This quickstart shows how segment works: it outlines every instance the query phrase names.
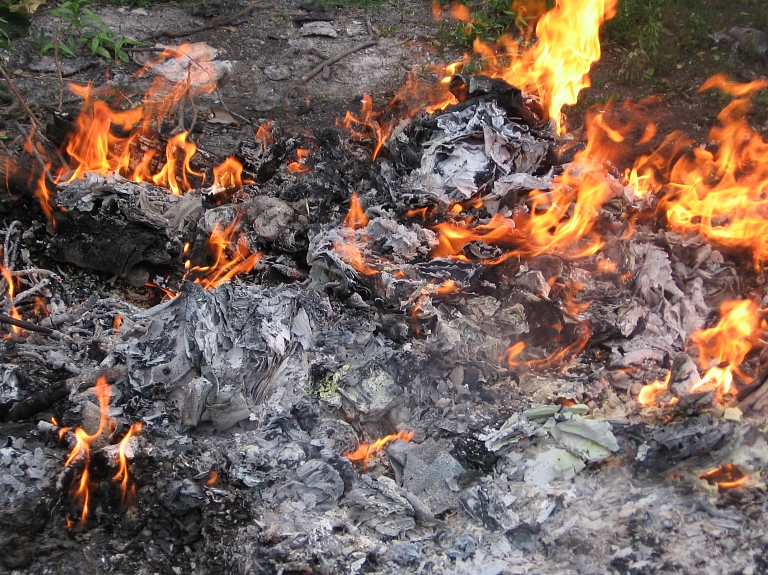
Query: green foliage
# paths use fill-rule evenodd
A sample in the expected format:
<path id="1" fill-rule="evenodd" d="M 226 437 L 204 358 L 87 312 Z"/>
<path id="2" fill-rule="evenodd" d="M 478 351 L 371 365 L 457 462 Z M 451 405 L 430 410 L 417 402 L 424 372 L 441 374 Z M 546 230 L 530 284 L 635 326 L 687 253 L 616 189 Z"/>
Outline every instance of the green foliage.
<path id="1" fill-rule="evenodd" d="M 16 6 L 11 4 L 6 0 L 0 0 L 0 48 L 9 48 L 11 40 L 26 35 L 28 32 L 30 21 L 28 17 L 22 13 L 14 9 Z"/>
<path id="2" fill-rule="evenodd" d="M 366 11 L 371 9 L 380 7 L 384 0 L 320 0 L 320 4 L 326 8 L 352 8 L 356 7 L 365 9 Z"/>
<path id="3" fill-rule="evenodd" d="M 113 59 L 127 62 L 130 58 L 124 47 L 132 45 L 142 45 L 142 43 L 126 37 L 121 27 L 116 33 L 90 9 L 83 0 L 68 0 L 58 7 L 48 10 L 51 14 L 58 17 L 67 25 L 58 47 L 60 53 L 67 57 L 75 57 L 77 53 L 83 51 L 109 59 Z M 37 37 L 32 37 L 38 54 L 42 54 L 55 48 L 55 40 L 46 37 L 42 29 Z"/>
<path id="4" fill-rule="evenodd" d="M 517 19 L 517 14 L 511 10 L 511 0 L 468 0 L 464 3 L 470 11 L 470 17 L 468 22 L 452 22 L 443 26 L 443 36 L 446 41 L 457 44 L 463 49 L 467 50 L 471 49 L 476 36 L 485 42 L 495 42 L 502 34 L 518 32 L 518 25 L 525 24 Z M 452 0 L 440 0 L 440 4 L 446 6 L 452 4 Z"/>

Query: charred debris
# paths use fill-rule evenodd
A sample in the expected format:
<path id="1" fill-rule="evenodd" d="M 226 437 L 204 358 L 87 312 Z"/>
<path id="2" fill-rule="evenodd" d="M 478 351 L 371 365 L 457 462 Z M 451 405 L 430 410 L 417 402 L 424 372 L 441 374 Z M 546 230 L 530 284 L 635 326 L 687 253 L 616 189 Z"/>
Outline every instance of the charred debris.
<path id="1" fill-rule="evenodd" d="M 93 173 L 47 188 L 47 219 L 26 177 L 7 169 L 1 208 L 4 222 L 3 272 L 8 290 L 2 312 L 36 324 L 13 329 L 0 344 L 0 415 L 2 419 L 0 536 L 7 551 L 0 560 L 4 572 L 73 573 L 85 563 L 108 573 L 644 573 L 758 573 L 765 568 L 762 473 L 767 445 L 755 414 L 764 410 L 764 357 L 747 356 L 755 382 L 740 396 L 717 402 L 713 391 L 696 392 L 689 336 L 717 322 L 710 310 L 748 293 L 756 277 L 733 256 L 700 239 L 664 230 L 657 218 L 629 218 L 648 207 L 615 177 L 594 220 L 603 247 L 579 258 L 568 257 L 592 241 L 587 237 L 562 250 L 533 249 L 524 225 L 488 241 L 497 215 L 515 222 L 557 200 L 551 191 L 583 144 L 556 138 L 535 100 L 500 80 L 456 74 L 449 87 L 459 103 L 433 115 L 420 113 L 379 137 L 371 126 L 353 138 L 338 128 L 295 137 L 267 124 L 233 153 L 243 169 L 238 177 L 212 185 L 215 159 L 200 152 L 192 159 L 192 191 L 176 196 L 160 185 Z M 113 428 L 92 443 L 89 518 L 72 528 L 66 519 L 80 517 L 83 502 L 70 494 L 82 471 L 64 462 L 74 441 L 64 426 L 95 430 L 101 417 L 92 390 L 102 375 L 112 391 L 108 411 Z M 135 421 L 144 428 L 130 443 L 130 473 L 136 496 L 129 507 L 113 482 L 116 445 Z M 667 374 L 674 401 L 646 409 L 637 400 L 642 386 Z M 391 436 L 381 452 L 371 449 L 360 462 L 346 457 L 364 443 Z M 133 152 L 135 166 L 146 152 L 166 143 L 143 141 Z M 451 239 L 445 229 L 469 229 L 475 234 Z M 751 482 L 731 491 L 729 483 L 745 477 Z M 564 221 L 577 208 L 563 204 Z"/>

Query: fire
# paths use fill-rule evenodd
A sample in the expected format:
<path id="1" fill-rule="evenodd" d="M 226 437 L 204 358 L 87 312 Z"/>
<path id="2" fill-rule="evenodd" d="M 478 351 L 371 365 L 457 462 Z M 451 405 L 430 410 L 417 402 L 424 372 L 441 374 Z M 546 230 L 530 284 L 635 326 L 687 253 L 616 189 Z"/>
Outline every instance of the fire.
<path id="1" fill-rule="evenodd" d="M 531 368 L 537 370 L 541 370 L 560 365 L 563 365 L 562 370 L 566 369 L 577 355 L 583 351 L 588 343 L 591 336 L 591 331 L 589 327 L 586 323 L 581 323 L 575 340 L 570 344 L 564 347 L 544 358 L 521 361 L 516 361 L 516 359 L 527 347 L 525 342 L 518 342 L 512 345 L 504 354 L 503 359 L 509 367 L 513 369 L 520 368 Z"/>
<path id="2" fill-rule="evenodd" d="M 274 137 L 272 133 L 272 129 L 273 121 L 267 121 L 260 125 L 254 137 L 255 140 L 261 143 L 263 149 L 265 148 L 274 141 Z"/>
<path id="3" fill-rule="evenodd" d="M 745 486 L 749 479 L 749 475 L 745 473 L 731 462 L 718 468 L 699 474 L 698 477 L 704 480 L 711 485 L 717 485 L 719 491 L 723 491 Z"/>
<path id="4" fill-rule="evenodd" d="M 338 241 L 334 243 L 334 249 L 339 253 L 343 260 L 357 271 L 365 275 L 374 275 L 380 272 L 366 263 L 361 250 L 361 245 L 367 242 L 367 233 L 363 231 L 359 234 L 355 233 L 359 230 L 363 230 L 368 224 L 369 219 L 365 214 L 356 193 L 353 193 L 350 199 L 350 209 L 343 222 Z"/>
<path id="5" fill-rule="evenodd" d="M 78 526 L 85 525 L 89 510 L 90 494 L 89 469 L 91 454 L 91 444 L 103 435 L 110 420 L 108 413 L 110 397 L 110 387 L 105 378 L 101 377 L 94 388 L 94 392 L 99 402 L 100 416 L 98 429 L 93 434 L 89 434 L 82 428 L 76 428 L 74 432 L 76 443 L 64 465 L 69 466 L 79 460 L 83 460 L 83 467 L 77 487 L 73 492 L 73 496 L 80 502 L 82 509 Z M 60 432 L 61 437 L 69 428 L 63 428 Z"/>
<path id="6" fill-rule="evenodd" d="M 740 371 L 739 367 L 753 347 L 758 345 L 763 326 L 759 316 L 757 303 L 751 300 L 736 300 L 723 303 L 720 310 L 722 319 L 715 327 L 698 331 L 691 336 L 691 342 L 696 345 L 699 351 L 699 363 L 702 369 L 709 369 L 691 391 L 702 391 L 716 390 L 721 395 L 728 393 L 733 382 L 734 373 L 746 381 L 751 380 Z"/>
<path id="7" fill-rule="evenodd" d="M 251 272 L 261 258 L 261 253 L 252 253 L 247 245 L 245 236 L 241 235 L 235 240 L 239 230 L 239 221 L 237 219 L 224 229 L 217 223 L 212 231 L 208 241 L 209 252 L 213 255 L 215 260 L 213 264 L 206 266 L 191 266 L 191 260 L 186 260 L 185 265 L 186 270 L 185 278 L 191 274 L 194 278 L 194 282 L 200 284 L 206 289 L 216 288 L 241 273 Z"/>
<path id="8" fill-rule="evenodd" d="M 362 101 L 360 116 L 356 116 L 347 110 L 344 120 L 336 120 L 336 125 L 344 127 L 351 131 L 354 141 L 359 141 L 372 138 L 375 142 L 371 160 L 375 161 L 392 128 L 390 124 L 383 121 L 383 112 L 379 111 L 374 111 L 372 99 L 370 95 L 364 94 Z"/>
<path id="9" fill-rule="evenodd" d="M 244 183 L 242 178 L 243 166 L 238 160 L 233 157 L 228 157 L 223 163 L 213 168 L 214 186 L 218 186 L 222 188 L 237 187 L 242 187 Z"/>
<path id="10" fill-rule="evenodd" d="M 289 163 L 287 167 L 290 173 L 305 173 L 310 171 L 312 169 L 304 163 L 311 153 L 309 149 L 300 148 L 296 150 L 296 154 L 297 160 Z"/>
<path id="11" fill-rule="evenodd" d="M 143 426 L 140 421 L 131 425 L 128 431 L 119 444 L 117 456 L 119 470 L 113 478 L 114 481 L 119 481 L 121 489 L 121 504 L 125 505 L 126 501 L 130 502 L 135 494 L 135 486 L 131 486 L 130 491 L 128 488 L 129 475 L 128 468 L 128 458 L 126 454 L 128 449 L 131 438 L 142 431 Z"/>
<path id="12" fill-rule="evenodd" d="M 119 332 L 122 324 L 122 317 L 120 314 L 116 314 L 113 321 L 113 329 L 115 332 Z"/>
<path id="13" fill-rule="evenodd" d="M 667 391 L 671 378 L 672 373 L 671 370 L 663 381 L 657 380 L 644 386 L 640 391 L 637 398 L 638 402 L 644 407 L 650 407 L 657 404 L 661 396 Z"/>
<path id="14" fill-rule="evenodd" d="M 82 471 L 79 479 L 73 487 L 71 493 L 81 505 L 80 519 L 76 525 L 80 526 L 84 525 L 88 517 L 91 494 L 90 468 L 92 445 L 108 431 L 113 431 L 116 422 L 110 418 L 108 413 L 111 394 L 110 387 L 103 375 L 97 382 L 94 388 L 94 392 L 98 400 L 100 416 L 97 430 L 91 434 L 80 428 L 74 429 L 75 444 L 65 462 L 65 467 L 82 462 Z M 128 448 L 131 438 L 140 432 L 143 425 L 139 422 L 132 425 L 118 447 L 116 459 L 118 471 L 114 477 L 114 481 L 120 481 L 123 503 L 132 496 L 133 490 L 128 490 L 129 477 L 128 464 Z M 70 428 L 64 427 L 59 429 L 59 439 L 63 438 Z M 71 520 L 67 517 L 67 527 L 75 525 Z M 54 418 L 52 423 L 57 424 Z"/>
<path id="15" fill-rule="evenodd" d="M 154 148 L 146 149 L 146 142 L 156 141 L 159 128 L 165 118 L 178 107 L 177 115 L 183 115 L 184 104 L 197 95 L 214 91 L 217 74 L 212 62 L 212 56 L 203 44 L 185 44 L 168 49 L 136 74 L 141 75 L 150 69 L 163 67 L 163 73 L 156 75 L 140 106 L 126 110 L 111 109 L 105 102 L 96 98 L 95 90 L 89 85 L 82 87 L 70 83 L 70 90 L 83 98 L 81 111 L 74 123 L 74 128 L 65 144 L 71 171 L 60 170 L 55 183 L 76 181 L 91 171 L 106 176 L 114 172 L 136 182 L 150 182 L 167 188 L 177 195 L 194 189 L 190 176 L 203 180 L 203 174 L 195 172 L 191 167 L 191 161 L 198 149 L 185 130 L 171 137 L 166 144 L 164 158 L 160 158 Z M 229 157 L 222 165 L 213 170 L 218 185 L 241 185 L 242 165 Z M 36 192 L 50 220 L 52 215 L 47 207 L 48 192 L 42 175 Z M 268 132 L 269 126 L 262 126 L 256 134 L 266 142 L 272 136 Z M 115 94 L 104 93 L 98 95 L 111 96 Z"/>
<path id="16" fill-rule="evenodd" d="M 16 285 L 12 274 L 10 270 L 0 265 L 0 274 L 6 282 L 7 286 L 8 301 L 12 303 L 16 292 Z M 15 306 L 11 306 L 9 315 L 13 318 L 19 320 L 23 319 Z M 19 336 L 23 336 L 25 334 L 19 326 L 10 326 L 12 332 Z M 5 340 L 13 336 L 10 333 L 5 336 Z M 0 253 L 2 253 L 2 249 L 0 247 Z"/>
<path id="17" fill-rule="evenodd" d="M 553 189 L 548 192 L 533 192 L 530 196 L 530 213 L 519 215 L 512 219 L 496 215 L 486 224 L 468 228 L 465 222 L 457 224 L 443 223 L 437 225 L 439 245 L 433 252 L 433 257 L 445 257 L 457 254 L 471 241 L 482 241 L 489 244 L 516 245 L 502 259 L 514 256 L 528 258 L 556 251 L 572 257 L 582 257 L 596 253 L 602 245 L 602 240 L 592 229 L 602 206 L 611 196 L 611 187 L 605 163 L 623 150 L 625 139 L 624 132 L 630 129 L 630 125 L 617 128 L 610 125 L 605 111 L 589 114 L 587 121 L 588 144 L 586 148 L 576 154 L 573 161 L 555 181 Z M 582 244 L 584 237 L 588 239 L 586 246 Z"/>
<path id="18" fill-rule="evenodd" d="M 208 478 L 205 483 L 207 486 L 211 486 L 215 485 L 218 480 L 219 476 L 218 472 L 217 472 L 213 470 L 209 472 Z"/>
<path id="19" fill-rule="evenodd" d="M 591 86 L 588 74 L 593 63 L 601 58 L 599 30 L 604 21 L 614 16 L 617 0 L 556 0 L 555 7 L 538 18 L 535 27 L 536 42 L 530 47 L 521 46 L 510 36 L 504 36 L 499 41 L 503 57 L 512 61 L 506 65 L 499 60 L 494 49 L 475 38 L 474 50 L 487 60 L 488 66 L 484 72 L 492 76 L 499 77 L 526 92 L 538 94 L 550 117 L 554 120 L 559 134 L 564 132 L 561 116 L 563 106 L 576 104 L 580 91 Z M 532 3 L 532 17 L 542 8 Z"/>
<path id="20" fill-rule="evenodd" d="M 768 143 L 756 132 L 751 129 L 745 117 L 749 109 L 751 94 L 768 87 L 768 80 L 753 81 L 747 84 L 734 83 L 720 73 L 706 81 L 699 91 L 718 88 L 735 97 L 718 115 L 719 124 L 710 130 L 709 139 L 718 144 L 715 151 L 696 146 L 691 153 L 683 153 L 692 142 L 678 133 L 670 135 L 660 147 L 650 155 L 639 157 L 627 175 L 628 183 L 637 190 L 636 194 L 639 198 L 648 193 L 665 193 L 661 201 L 670 227 L 681 233 L 697 233 L 709 240 L 728 247 L 750 249 L 756 265 L 768 259 L 768 245 L 763 240 L 768 230 Z"/>
<path id="21" fill-rule="evenodd" d="M 396 440 L 400 440 L 410 442 L 415 432 L 400 430 L 397 434 L 387 435 L 369 444 L 368 442 L 362 442 L 358 448 L 353 452 L 343 454 L 351 461 L 362 461 L 366 469 L 372 456 L 379 452 L 389 443 Z"/>

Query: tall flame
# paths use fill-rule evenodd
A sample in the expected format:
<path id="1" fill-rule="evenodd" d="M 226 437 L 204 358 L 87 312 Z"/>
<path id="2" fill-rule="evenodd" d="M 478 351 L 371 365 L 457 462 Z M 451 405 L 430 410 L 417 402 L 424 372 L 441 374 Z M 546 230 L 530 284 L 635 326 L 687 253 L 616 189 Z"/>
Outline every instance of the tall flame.
<path id="1" fill-rule="evenodd" d="M 128 457 L 127 452 L 130 444 L 131 438 L 141 432 L 143 425 L 140 421 L 131 425 L 128 431 L 119 444 L 117 453 L 118 467 L 118 471 L 113 478 L 114 481 L 119 481 L 121 489 L 121 504 L 125 505 L 127 501 L 129 503 L 135 493 L 135 487 L 128 488 L 129 477 L 128 464 Z"/>
<path id="2" fill-rule="evenodd" d="M 744 84 L 734 83 L 719 73 L 704 83 L 700 90 L 718 88 L 735 97 L 718 115 L 719 124 L 710 129 L 709 138 L 718 145 L 715 152 L 698 146 L 689 154 L 682 153 L 690 141 L 678 133 L 670 135 L 654 153 L 637 159 L 633 168 L 628 174 L 629 183 L 638 189 L 637 195 L 666 192 L 661 201 L 670 227 L 680 233 L 693 232 L 724 246 L 751 249 L 755 264 L 768 260 L 768 245 L 764 240 L 768 231 L 768 144 L 758 133 L 751 129 L 745 118 L 750 106 L 749 96 L 768 87 L 768 80 L 759 80 Z"/>
<path id="3" fill-rule="evenodd" d="M 64 466 L 69 466 L 78 460 L 83 460 L 83 467 L 77 487 L 72 495 L 79 500 L 82 507 L 80 518 L 78 525 L 84 525 L 88 516 L 90 497 L 89 469 L 91 454 L 91 444 L 103 435 L 110 420 L 108 413 L 110 397 L 110 387 L 103 375 L 97 382 L 94 391 L 99 403 L 100 415 L 98 428 L 93 434 L 89 434 L 82 428 L 75 428 L 74 433 L 76 442 Z M 67 429 L 63 429 L 59 432 L 62 436 Z"/>

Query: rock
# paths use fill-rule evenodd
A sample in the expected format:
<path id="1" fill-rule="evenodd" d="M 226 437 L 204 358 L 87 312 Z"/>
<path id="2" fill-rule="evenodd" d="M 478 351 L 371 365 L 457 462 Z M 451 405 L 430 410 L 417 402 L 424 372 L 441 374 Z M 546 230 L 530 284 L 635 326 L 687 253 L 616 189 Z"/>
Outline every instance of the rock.
<path id="1" fill-rule="evenodd" d="M 321 36 L 335 38 L 339 35 L 336 30 L 330 22 L 319 21 L 314 22 L 308 22 L 304 24 L 300 30 L 300 34 L 303 36 Z"/>
<path id="2" fill-rule="evenodd" d="M 267 66 L 264 70 L 265 75 L 271 80 L 276 81 L 281 81 L 288 80 L 292 75 L 291 70 L 287 66 L 280 64 L 282 65 L 275 65 Z"/>
<path id="3" fill-rule="evenodd" d="M 361 36 L 367 34 L 367 28 L 365 23 L 360 21 L 352 21 L 345 27 L 346 34 L 351 37 L 356 36 Z"/>

